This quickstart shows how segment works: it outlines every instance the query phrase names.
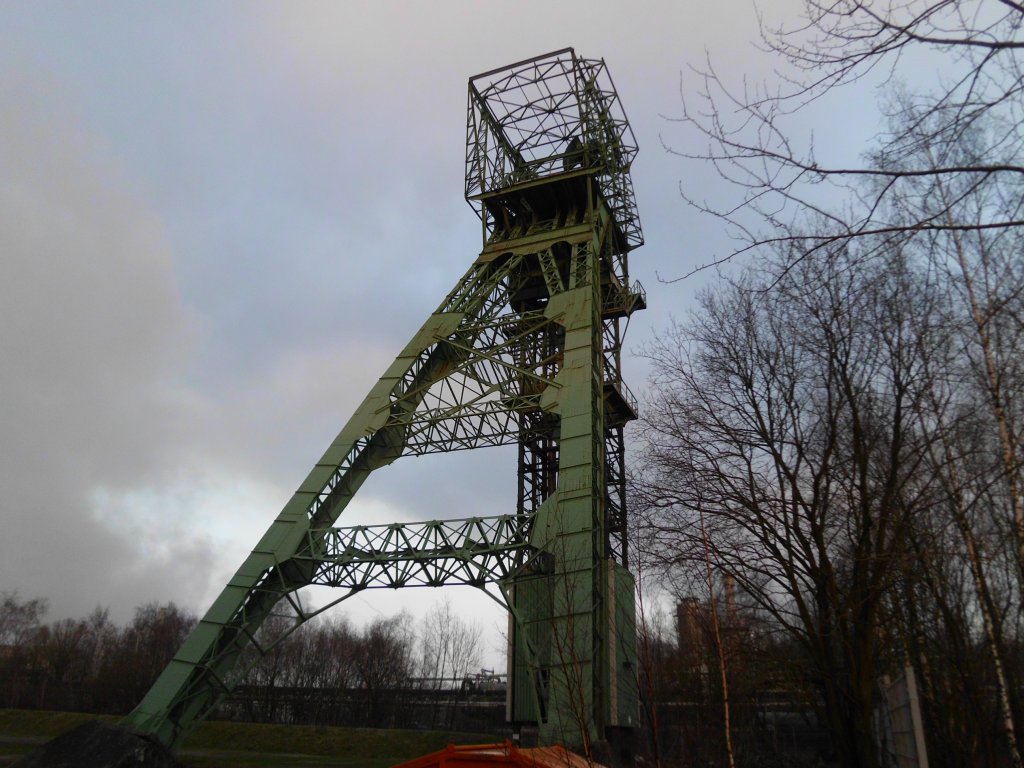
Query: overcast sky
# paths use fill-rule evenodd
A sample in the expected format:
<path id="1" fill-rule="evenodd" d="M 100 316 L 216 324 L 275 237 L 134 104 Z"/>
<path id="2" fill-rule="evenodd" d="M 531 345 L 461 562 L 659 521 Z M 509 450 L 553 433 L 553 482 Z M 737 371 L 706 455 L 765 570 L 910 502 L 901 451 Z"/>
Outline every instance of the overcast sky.
<path id="1" fill-rule="evenodd" d="M 679 91 L 699 85 L 685 70 L 710 52 L 731 78 L 765 79 L 769 63 L 755 48 L 756 17 L 751 3 L 595 2 L 68 3 L 0 2 L 0 521 L 0 588 L 50 600 L 50 618 L 82 615 L 102 604 L 121 622 L 142 602 L 171 600 L 202 613 L 386 366 L 467 268 L 480 248 L 479 221 L 462 198 L 467 78 L 477 73 L 571 44 L 582 57 L 605 58 L 641 148 L 632 174 L 647 244 L 631 256 L 632 273 L 648 287 L 650 310 L 633 321 L 626 342 L 635 351 L 672 315 L 684 316 L 694 292 L 710 275 L 667 286 L 656 277 L 678 277 L 730 247 L 714 222 L 697 217 L 678 197 L 678 184 L 713 189 L 713 170 L 682 164 L 661 146 L 683 140 L 666 116 L 679 115 Z M 339 525 L 511 512 L 515 485 L 514 452 L 501 450 L 404 460 L 373 477 Z M 345 604 L 358 620 L 398 604 L 375 594 Z M 493 624 L 497 615 L 460 590 L 453 597 Z M 630 359 L 631 388 L 644 389 L 642 362 Z M 761 7 L 784 18 L 793 3 L 767 1 Z"/>

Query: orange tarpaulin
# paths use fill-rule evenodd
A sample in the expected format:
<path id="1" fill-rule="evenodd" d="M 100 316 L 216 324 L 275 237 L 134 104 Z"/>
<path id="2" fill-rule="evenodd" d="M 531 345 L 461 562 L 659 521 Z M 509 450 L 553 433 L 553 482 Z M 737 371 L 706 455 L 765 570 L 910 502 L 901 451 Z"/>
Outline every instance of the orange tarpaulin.
<path id="1" fill-rule="evenodd" d="M 570 752 L 560 746 L 519 749 L 510 740 L 500 744 L 474 745 L 449 745 L 446 749 L 394 766 L 393 768 L 471 768 L 478 766 L 488 767 L 495 765 L 522 766 L 530 768 L 602 768 L 602 766 Z"/>

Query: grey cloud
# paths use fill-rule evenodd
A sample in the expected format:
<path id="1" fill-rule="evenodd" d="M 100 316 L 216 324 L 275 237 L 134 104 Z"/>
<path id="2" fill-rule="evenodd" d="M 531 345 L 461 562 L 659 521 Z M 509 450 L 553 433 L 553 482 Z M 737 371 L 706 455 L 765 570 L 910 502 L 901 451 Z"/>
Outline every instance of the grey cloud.
<path id="1" fill-rule="evenodd" d="M 98 522 L 90 505 L 95 486 L 138 483 L 159 473 L 164 460 L 175 448 L 176 393 L 171 373 L 187 349 L 189 321 L 175 289 L 171 259 L 157 218 L 123 189 L 124 181 L 104 169 L 106 158 L 59 108 L 48 102 L 38 83 L 9 82 L 0 93 L 0 362 L 0 482 L 4 495 L 3 534 L 0 538 L 0 586 L 50 598 L 57 614 L 71 613 L 133 593 L 140 600 L 152 586 L 151 600 L 171 593 L 161 582 L 196 578 L 195 562 L 181 562 L 158 576 L 140 561 L 135 540 Z M 185 550 L 202 546 L 197 542 L 185 542 Z"/>

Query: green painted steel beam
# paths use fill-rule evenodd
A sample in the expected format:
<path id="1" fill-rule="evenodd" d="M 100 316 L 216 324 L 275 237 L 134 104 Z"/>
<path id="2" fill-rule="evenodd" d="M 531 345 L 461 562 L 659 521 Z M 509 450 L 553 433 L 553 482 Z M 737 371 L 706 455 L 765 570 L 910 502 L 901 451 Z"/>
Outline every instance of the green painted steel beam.
<path id="1" fill-rule="evenodd" d="M 393 524 L 331 529 L 325 532 L 313 531 L 309 534 L 321 550 L 306 557 L 317 564 L 314 584 L 354 590 L 422 586 L 467 585 L 480 587 L 508 580 L 531 565 L 536 551 L 529 542 L 529 520 L 517 514 L 409 524 Z"/>
<path id="2" fill-rule="evenodd" d="M 536 725 L 542 742 L 586 746 L 636 722 L 634 602 L 627 560 L 623 425 L 637 414 L 635 403 L 621 379 L 622 319 L 647 305 L 640 286 L 629 281 L 627 253 L 642 242 L 628 170 L 636 146 L 602 61 L 582 59 L 568 49 L 471 79 L 467 125 L 467 198 L 482 217 L 484 246 L 475 261 L 373 387 L 127 721 L 129 725 L 173 746 L 243 678 L 239 662 L 246 648 L 267 652 L 256 640 L 260 626 L 282 600 L 290 603 L 294 631 L 316 614 L 302 609 L 299 590 L 311 585 L 337 586 L 343 599 L 365 588 L 496 584 L 511 614 L 509 715 L 517 725 Z M 405 456 L 517 444 L 519 485 L 515 509 L 498 516 L 377 526 L 333 527 L 369 475 Z"/>

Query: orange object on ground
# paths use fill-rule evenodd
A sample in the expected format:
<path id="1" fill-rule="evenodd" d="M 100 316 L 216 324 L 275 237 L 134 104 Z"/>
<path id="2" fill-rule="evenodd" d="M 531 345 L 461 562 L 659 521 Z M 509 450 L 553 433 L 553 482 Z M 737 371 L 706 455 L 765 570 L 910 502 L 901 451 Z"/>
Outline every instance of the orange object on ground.
<path id="1" fill-rule="evenodd" d="M 392 767 L 395 768 L 488 768 L 495 765 L 522 766 L 529 768 L 604 768 L 600 765 L 566 750 L 561 746 L 530 748 L 518 748 L 510 740 L 500 744 L 470 745 L 448 745 L 447 748 Z"/>

